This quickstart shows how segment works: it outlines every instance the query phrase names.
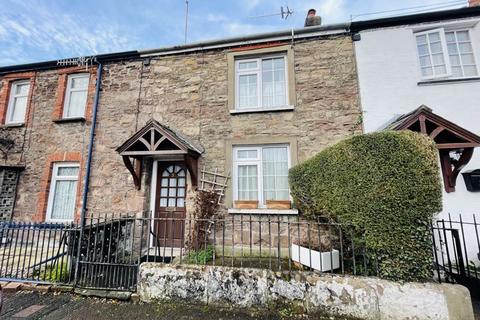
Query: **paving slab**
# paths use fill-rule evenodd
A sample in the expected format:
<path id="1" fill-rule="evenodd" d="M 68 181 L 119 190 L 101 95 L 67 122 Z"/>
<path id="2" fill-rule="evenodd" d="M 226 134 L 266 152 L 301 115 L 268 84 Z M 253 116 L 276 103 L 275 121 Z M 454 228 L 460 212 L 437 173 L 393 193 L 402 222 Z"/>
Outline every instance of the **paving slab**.
<path id="1" fill-rule="evenodd" d="M 15 292 L 21 289 L 22 283 L 18 282 L 11 282 L 4 286 L 2 286 L 2 291 L 6 293 L 13 292 Z"/>
<path id="2" fill-rule="evenodd" d="M 174 303 L 155 303 L 149 304 L 128 302 L 102 298 L 93 298 L 58 292 L 50 293 L 30 292 L 19 291 L 19 292 L 6 294 L 3 308 L 0 319 L 27 319 L 31 320 L 40 319 L 54 320 L 61 319 L 70 319 L 74 320 L 87 319 L 103 320 L 110 319 L 120 320 L 124 319 L 161 320 L 172 320 L 177 319 L 188 320 L 192 319 L 199 320 L 211 320 L 215 319 L 228 320 L 257 320 L 261 319 L 270 320 L 309 319 L 328 320 L 349 320 L 345 318 L 334 318 L 315 315 L 309 316 L 295 314 L 293 310 L 288 309 L 274 310 L 249 310 L 229 308 L 219 308 L 212 306 L 197 305 L 184 302 Z"/>

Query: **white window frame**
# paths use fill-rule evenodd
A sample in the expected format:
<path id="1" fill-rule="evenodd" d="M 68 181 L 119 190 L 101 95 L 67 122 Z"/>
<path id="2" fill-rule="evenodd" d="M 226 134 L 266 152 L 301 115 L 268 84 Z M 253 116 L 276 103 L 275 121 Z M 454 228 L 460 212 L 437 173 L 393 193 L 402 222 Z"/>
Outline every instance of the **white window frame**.
<path id="1" fill-rule="evenodd" d="M 88 103 L 88 90 L 90 79 L 90 74 L 88 73 L 78 73 L 76 74 L 72 74 L 68 75 L 66 91 L 65 92 L 65 99 L 63 109 L 63 116 L 62 114 L 63 119 L 77 118 L 80 116 L 67 116 L 68 112 L 69 109 L 70 111 L 70 104 L 71 92 L 76 92 L 85 91 L 85 93 L 87 97 L 85 105 L 83 108 L 83 115 L 79 117 L 83 118 L 85 115 L 86 106 Z M 71 88 L 73 79 L 77 79 L 80 78 L 86 78 L 88 79 L 87 86 L 85 89 L 75 89 Z"/>
<path id="2" fill-rule="evenodd" d="M 427 80 L 430 79 L 445 78 L 451 76 L 451 69 L 450 62 L 448 54 L 448 49 L 446 44 L 445 33 L 444 28 L 439 28 L 433 29 L 427 31 L 419 32 L 415 33 L 415 46 L 417 54 L 418 61 L 420 69 L 420 74 L 422 78 Z M 446 73 L 442 74 L 435 74 L 433 63 L 432 55 L 428 35 L 433 33 L 438 33 L 440 37 L 441 47 L 442 45 L 442 51 L 443 57 L 445 64 Z M 432 65 L 432 69 L 434 74 L 431 76 L 423 76 L 421 71 L 422 67 L 418 50 L 417 37 L 421 36 L 425 35 L 427 39 L 427 45 L 428 51 Z"/>
<path id="3" fill-rule="evenodd" d="M 264 55 L 253 58 L 240 58 L 235 60 L 235 111 L 265 110 L 269 110 L 282 109 L 290 106 L 289 87 L 288 62 L 287 60 L 288 58 L 286 53 L 276 53 L 278 54 Z M 283 58 L 284 60 L 286 105 L 282 106 L 268 107 L 263 107 L 263 97 L 262 86 L 263 82 L 262 75 L 262 60 L 267 59 L 273 59 L 275 58 Z M 248 108 L 239 106 L 239 94 L 240 90 L 239 83 L 239 79 L 241 75 L 252 75 L 257 74 L 257 106 L 248 107 Z M 239 70 L 239 63 L 250 62 L 254 62 L 254 60 L 257 64 L 257 68 Z"/>
<path id="4" fill-rule="evenodd" d="M 445 29 L 444 27 L 444 33 L 452 32 L 455 33 L 455 37 L 458 41 L 456 33 L 464 31 L 468 33 L 468 35 L 472 49 L 472 53 L 476 71 L 477 75 L 472 77 L 478 77 L 479 75 L 479 67 L 477 63 L 477 57 L 476 55 L 474 42 L 472 36 L 471 30 L 467 28 L 451 29 Z M 464 73 L 464 67 L 459 46 L 457 41 L 456 40 L 456 45 L 460 61 L 460 66 L 464 75 L 465 71 Z M 460 77 L 451 77 L 456 79 L 469 78 L 473 76 L 471 76 L 464 76 Z M 448 45 L 446 39 L 446 35 L 445 37 L 445 44 L 447 47 L 447 51 L 448 49 Z M 448 51 L 447 52 L 447 58 L 450 59 L 450 55 Z"/>
<path id="5" fill-rule="evenodd" d="M 27 112 L 28 106 L 28 102 L 30 91 L 30 80 L 20 80 L 18 81 L 12 82 L 10 89 L 9 96 L 9 100 L 8 104 L 6 117 L 5 122 L 5 124 L 21 124 L 25 123 L 25 116 Z M 17 107 L 13 104 L 15 103 L 15 99 L 21 97 L 26 97 L 26 102 L 25 111 L 23 119 L 24 120 L 20 122 L 14 121 L 11 119 L 13 115 L 14 107 Z M 19 86 L 20 85 L 28 85 L 28 89 L 26 95 L 23 95 L 15 94 L 17 86 Z"/>
<path id="6" fill-rule="evenodd" d="M 75 215 L 75 208 L 71 219 L 52 219 L 51 215 L 52 215 L 54 197 L 56 184 L 57 181 L 77 181 L 77 190 L 75 190 L 75 206 L 76 208 L 76 203 L 80 171 L 80 167 L 79 163 L 75 162 L 57 162 L 53 164 L 51 176 L 50 185 L 47 208 L 46 221 L 51 222 L 57 222 L 64 223 L 73 222 Z M 58 176 L 59 168 L 67 168 L 69 167 L 79 168 L 78 169 L 79 174 L 75 176 Z"/>
<path id="7" fill-rule="evenodd" d="M 478 64 L 477 57 L 475 49 L 474 41 L 471 29 L 467 28 L 448 28 L 442 27 L 440 28 L 432 29 L 420 32 L 414 32 L 414 40 L 417 59 L 419 66 L 419 71 L 421 79 L 425 80 L 446 79 L 456 79 L 471 78 L 471 76 L 453 77 L 452 74 L 452 70 L 448 48 L 446 38 L 446 33 L 449 32 L 467 31 L 469 36 L 472 48 L 472 52 L 475 65 L 477 72 L 477 76 L 473 77 L 480 77 Z M 421 69 L 420 54 L 419 56 L 417 41 L 417 36 L 426 35 L 428 39 L 428 33 L 435 33 L 439 32 L 442 45 L 442 50 L 446 68 L 446 74 L 427 76 L 423 76 Z M 428 48 L 430 57 L 431 57 L 430 46 L 428 43 Z M 463 71 L 463 63 L 461 66 Z"/>
<path id="8" fill-rule="evenodd" d="M 232 169 L 233 175 L 232 183 L 233 187 L 233 200 L 235 201 L 239 200 L 238 197 L 238 167 L 241 165 L 257 165 L 257 180 L 258 204 L 259 208 L 266 208 L 266 203 L 264 198 L 263 179 L 263 149 L 271 147 L 286 147 L 287 151 L 288 167 L 290 170 L 291 166 L 291 162 L 290 145 L 282 143 L 283 144 L 275 144 L 253 145 L 239 145 L 233 146 L 233 171 Z M 244 151 L 246 150 L 256 150 L 257 154 L 257 158 L 243 159 L 238 159 L 238 151 Z M 290 190 L 289 188 L 289 199 L 291 202 Z"/>

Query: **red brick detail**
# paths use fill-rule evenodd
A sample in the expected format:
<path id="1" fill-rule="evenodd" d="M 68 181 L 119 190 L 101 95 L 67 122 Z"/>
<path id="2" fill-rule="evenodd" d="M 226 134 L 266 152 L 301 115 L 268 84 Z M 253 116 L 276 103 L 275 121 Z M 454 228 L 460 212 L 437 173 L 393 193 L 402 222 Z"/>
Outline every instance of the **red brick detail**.
<path id="1" fill-rule="evenodd" d="M 54 163 L 59 162 L 78 162 L 80 166 L 77 188 L 75 211 L 74 217 L 75 221 L 79 221 L 81 212 L 81 199 L 83 188 L 83 182 L 84 162 L 80 152 L 60 152 L 49 155 L 46 165 L 40 182 L 40 190 L 37 197 L 38 201 L 36 213 L 34 217 L 34 222 L 41 222 L 45 221 L 52 174 Z"/>
<path id="2" fill-rule="evenodd" d="M 63 115 L 63 112 L 68 75 L 78 73 L 85 73 L 86 71 L 84 67 L 72 67 L 70 68 L 63 68 L 58 71 L 59 77 L 54 107 L 52 118 L 56 120 L 62 119 Z M 92 66 L 94 67 L 89 67 L 88 72 L 90 76 L 87 97 L 87 102 L 85 110 L 85 120 L 90 121 L 92 117 L 92 112 L 94 96 L 95 92 L 96 78 L 97 66 Z"/>
<path id="3" fill-rule="evenodd" d="M 12 84 L 14 81 L 21 80 L 30 79 L 30 86 L 25 118 L 25 125 L 29 127 L 30 121 L 31 107 L 35 82 L 36 72 L 24 72 L 22 73 L 14 73 L 5 75 L 1 80 L 3 84 L 0 93 L 0 124 L 5 124 L 7 111 Z"/>
<path id="4" fill-rule="evenodd" d="M 270 42 L 272 43 L 267 43 L 248 45 L 231 49 L 232 52 L 236 52 L 253 50 L 266 48 L 282 46 L 286 44 L 287 43 L 279 42 Z"/>
<path id="5" fill-rule="evenodd" d="M 469 7 L 471 7 L 480 6 L 480 0 L 469 0 Z"/>

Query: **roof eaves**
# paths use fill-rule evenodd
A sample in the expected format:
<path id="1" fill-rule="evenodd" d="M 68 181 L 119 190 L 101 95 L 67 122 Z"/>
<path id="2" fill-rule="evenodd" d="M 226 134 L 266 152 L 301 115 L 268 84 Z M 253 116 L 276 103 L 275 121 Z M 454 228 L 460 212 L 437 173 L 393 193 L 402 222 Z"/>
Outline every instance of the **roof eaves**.
<path id="1" fill-rule="evenodd" d="M 406 25 L 430 22 L 466 18 L 480 16 L 480 6 L 475 7 L 468 7 L 457 9 L 438 11 L 408 15 L 396 16 L 392 17 L 358 21 L 352 22 L 350 28 L 351 32 L 358 32 L 364 30 Z"/>
<path id="2" fill-rule="evenodd" d="M 350 23 L 335 24 L 294 29 L 235 37 L 204 41 L 181 45 L 143 50 L 139 50 L 111 53 L 96 55 L 97 60 L 101 62 L 107 62 L 125 59 L 132 59 L 158 55 L 171 55 L 218 48 L 223 48 L 269 41 L 296 39 L 332 35 L 347 33 L 350 27 Z M 0 67 L 0 75 L 13 72 L 20 72 L 60 68 L 57 64 L 57 60 L 46 61 L 27 64 L 15 65 Z"/>

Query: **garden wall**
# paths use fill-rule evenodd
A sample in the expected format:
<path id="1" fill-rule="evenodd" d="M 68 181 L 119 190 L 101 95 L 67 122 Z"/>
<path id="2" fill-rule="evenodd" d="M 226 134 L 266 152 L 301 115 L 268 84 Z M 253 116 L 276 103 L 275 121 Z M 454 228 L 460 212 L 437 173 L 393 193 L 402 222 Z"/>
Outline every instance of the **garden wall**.
<path id="1" fill-rule="evenodd" d="M 179 266 L 154 263 L 145 263 L 140 266 L 138 289 L 141 298 L 144 302 L 178 300 L 210 304 L 229 305 L 243 307 L 289 307 L 300 308 L 309 313 L 325 313 L 365 319 L 398 319 L 473 320 L 472 304 L 468 290 L 462 286 L 446 284 L 397 283 L 373 278 L 365 278 L 349 276 L 321 275 L 309 272 L 274 272 L 269 270 L 219 267 Z"/>

